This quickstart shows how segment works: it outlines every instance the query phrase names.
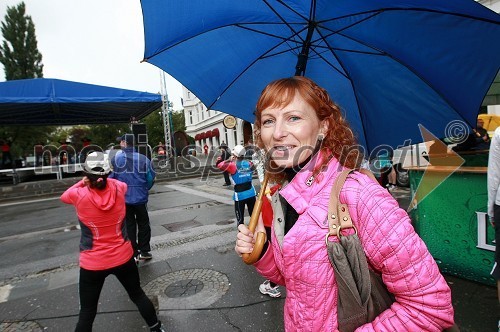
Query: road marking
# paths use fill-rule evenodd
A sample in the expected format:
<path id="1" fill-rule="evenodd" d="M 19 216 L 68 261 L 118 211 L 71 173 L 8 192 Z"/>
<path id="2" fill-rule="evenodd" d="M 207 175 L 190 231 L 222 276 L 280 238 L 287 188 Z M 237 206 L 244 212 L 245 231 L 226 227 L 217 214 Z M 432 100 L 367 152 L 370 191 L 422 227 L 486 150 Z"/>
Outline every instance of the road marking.
<path id="1" fill-rule="evenodd" d="M 47 234 L 51 234 L 61 232 L 68 232 L 74 230 L 80 229 L 80 224 L 75 224 L 77 225 L 70 225 L 44 230 L 36 231 L 25 233 L 16 234 L 8 236 L 2 237 L 1 236 L 0 241 L 12 240 L 29 238 L 30 237 L 34 237 Z"/>
<path id="2" fill-rule="evenodd" d="M 182 186 L 174 185 L 165 185 L 165 187 L 186 193 L 202 197 L 221 202 L 222 203 L 229 205 L 234 205 L 234 201 L 226 196 L 222 196 L 205 192 L 200 189 L 193 189 Z"/>
<path id="3" fill-rule="evenodd" d="M 22 196 L 18 198 L 23 201 L 18 202 L 6 203 L 0 204 L 0 207 L 12 206 L 19 205 L 23 204 L 23 205 L 31 203 L 44 202 L 44 201 L 57 200 L 59 199 L 59 196 L 55 197 L 49 198 L 30 200 L 23 200 Z"/>
<path id="4" fill-rule="evenodd" d="M 10 293 L 11 289 L 13 289 L 13 286 L 9 284 L 0 287 L 0 303 L 6 302 L 8 300 Z"/>

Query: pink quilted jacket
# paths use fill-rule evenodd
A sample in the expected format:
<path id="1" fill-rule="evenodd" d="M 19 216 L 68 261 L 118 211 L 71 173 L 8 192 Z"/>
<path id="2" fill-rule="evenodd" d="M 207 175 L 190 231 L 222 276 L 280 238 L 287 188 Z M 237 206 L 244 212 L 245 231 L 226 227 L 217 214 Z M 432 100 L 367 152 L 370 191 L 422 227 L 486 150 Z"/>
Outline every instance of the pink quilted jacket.
<path id="1" fill-rule="evenodd" d="M 384 188 L 363 174 L 356 172 L 347 179 L 340 196 L 341 202 L 346 202 L 364 248 L 369 264 L 382 274 L 383 279 L 389 290 L 395 295 L 396 301 L 390 308 L 379 315 L 373 322 L 360 327 L 356 331 L 440 331 L 453 325 L 453 310 L 450 290 L 424 243 L 415 232 L 407 214 Z M 279 192 L 299 214 L 297 222 L 287 234 L 283 236 L 284 222 L 282 213 L 275 210 L 271 245 L 255 266 L 261 275 L 281 285 L 286 286 L 287 294 L 284 311 L 285 331 L 337 331 L 337 290 L 334 272 L 328 259 L 325 244 L 325 236 L 328 231 L 327 208 L 331 188 L 342 167 L 334 158 L 325 170 L 311 183 L 311 171 L 305 168 Z M 276 194 L 273 198 L 273 207 L 279 198 Z"/>

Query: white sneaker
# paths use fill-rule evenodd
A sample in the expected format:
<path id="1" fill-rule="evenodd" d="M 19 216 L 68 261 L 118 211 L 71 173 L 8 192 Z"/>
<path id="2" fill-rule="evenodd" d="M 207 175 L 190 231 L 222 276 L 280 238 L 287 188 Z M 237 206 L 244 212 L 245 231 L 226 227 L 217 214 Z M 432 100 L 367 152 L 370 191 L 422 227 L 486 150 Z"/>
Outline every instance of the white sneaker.
<path id="1" fill-rule="evenodd" d="M 394 190 L 396 187 L 395 185 L 389 184 L 391 185 L 387 185 L 387 190 L 390 191 Z"/>
<path id="2" fill-rule="evenodd" d="M 281 296 L 280 290 L 279 292 L 278 286 L 272 287 L 271 288 L 269 280 L 266 280 L 259 286 L 259 290 L 262 294 L 272 296 L 270 297 L 277 298 Z"/>

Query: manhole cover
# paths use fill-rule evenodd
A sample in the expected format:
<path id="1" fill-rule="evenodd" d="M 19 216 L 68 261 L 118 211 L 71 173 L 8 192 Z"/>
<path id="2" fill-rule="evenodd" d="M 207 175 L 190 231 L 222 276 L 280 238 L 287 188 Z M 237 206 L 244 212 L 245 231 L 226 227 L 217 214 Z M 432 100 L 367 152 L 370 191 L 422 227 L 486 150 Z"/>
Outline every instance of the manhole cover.
<path id="1" fill-rule="evenodd" d="M 186 220 L 188 221 L 184 221 L 172 223 L 164 225 L 165 228 L 171 232 L 175 232 L 184 230 L 201 226 L 203 225 L 199 222 L 195 220 Z"/>
<path id="2" fill-rule="evenodd" d="M 147 295 L 152 298 L 157 297 L 159 310 L 180 309 L 189 309 L 206 308 L 220 299 L 229 289 L 229 280 L 226 275 L 220 272 L 208 269 L 187 269 L 166 274 L 149 282 L 144 288 Z"/>
<path id="3" fill-rule="evenodd" d="M 42 332 L 43 328 L 36 322 L 32 321 L 17 321 L 15 322 L 3 321 L 1 322 L 0 323 L 0 331 L 5 332 L 14 332 L 23 331 L 38 332 Z"/>
<path id="4" fill-rule="evenodd" d="M 188 279 L 184 280 L 178 281 L 170 285 L 166 288 L 165 293 L 168 297 L 172 298 L 189 296 L 193 295 L 197 293 L 203 289 L 204 285 L 200 280 L 194 279 Z"/>

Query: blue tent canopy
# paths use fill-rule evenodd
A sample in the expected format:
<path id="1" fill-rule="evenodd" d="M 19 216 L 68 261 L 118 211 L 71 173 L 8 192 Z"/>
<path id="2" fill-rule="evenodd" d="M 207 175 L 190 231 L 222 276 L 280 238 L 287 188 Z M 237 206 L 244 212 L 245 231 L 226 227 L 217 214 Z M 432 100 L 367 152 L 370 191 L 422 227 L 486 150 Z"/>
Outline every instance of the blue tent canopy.
<path id="1" fill-rule="evenodd" d="M 162 106 L 161 95 L 143 92 L 55 79 L 38 78 L 36 79 L 14 80 L 0 83 L 0 125 L 61 125 L 127 123 L 133 118 L 139 120 Z"/>

